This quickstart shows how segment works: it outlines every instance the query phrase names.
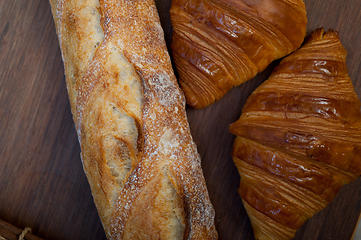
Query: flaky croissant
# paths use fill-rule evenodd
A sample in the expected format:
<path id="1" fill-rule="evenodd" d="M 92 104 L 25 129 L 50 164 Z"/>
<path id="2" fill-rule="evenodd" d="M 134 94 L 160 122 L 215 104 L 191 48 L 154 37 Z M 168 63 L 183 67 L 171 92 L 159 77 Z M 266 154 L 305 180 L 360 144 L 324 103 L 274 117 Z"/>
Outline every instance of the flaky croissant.
<path id="1" fill-rule="evenodd" d="M 307 20 L 305 6 L 302 0 L 265 0 L 261 1 L 247 0 L 173 0 L 170 13 L 173 30 L 172 50 L 174 62 L 179 75 L 179 83 L 186 96 L 187 103 L 196 108 L 201 108 L 211 104 L 220 99 L 230 89 L 252 78 L 259 72 L 265 69 L 272 61 L 285 56 L 300 47 L 306 34 Z"/>
<path id="2" fill-rule="evenodd" d="M 236 135 L 232 155 L 241 177 L 239 191 L 253 228 L 256 239 L 291 239 L 304 222 L 330 203 L 342 186 L 356 179 L 361 174 L 361 122 L 360 103 L 347 72 L 346 61 L 346 52 L 339 39 L 337 32 L 330 30 L 326 33 L 321 29 L 317 29 L 310 36 L 303 47 L 281 61 L 268 80 L 255 90 L 246 102 L 239 120 L 230 126 L 230 132 Z"/>

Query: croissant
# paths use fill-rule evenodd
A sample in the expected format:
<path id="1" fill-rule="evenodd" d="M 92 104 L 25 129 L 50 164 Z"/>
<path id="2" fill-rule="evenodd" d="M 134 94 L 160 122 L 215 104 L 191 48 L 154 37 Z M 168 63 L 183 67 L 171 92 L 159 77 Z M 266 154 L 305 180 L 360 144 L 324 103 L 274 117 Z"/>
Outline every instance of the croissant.
<path id="1" fill-rule="evenodd" d="M 254 77 L 258 72 L 262 71 L 273 61 L 287 55 L 300 47 L 306 35 L 307 20 L 305 6 L 302 0 L 265 0 L 261 1 L 239 0 L 173 0 L 170 12 L 171 21 L 173 26 L 172 47 L 173 58 L 179 77 L 179 83 L 184 93 L 188 104 L 195 108 L 203 108 L 222 98 L 227 91 Z"/>
<path id="2" fill-rule="evenodd" d="M 304 222 L 330 203 L 343 185 L 353 181 L 361 175 L 361 122 L 360 103 L 347 72 L 346 61 L 346 52 L 341 43 L 337 32 L 330 30 L 326 32 L 322 29 L 316 29 L 301 48 L 281 61 L 269 78 L 251 94 L 243 108 L 239 120 L 230 125 L 229 129 L 236 137 L 232 152 L 233 160 L 239 171 L 241 179 L 238 191 L 241 197 L 251 222 L 256 239 L 291 239 Z"/>
<path id="3" fill-rule="evenodd" d="M 217 239 L 217 234 L 214 223 L 214 210 L 211 204 L 201 168 L 200 157 L 191 136 L 185 110 L 185 99 L 177 83 L 166 46 L 156 7 L 153 0 L 66 0 L 50 0 L 52 10 L 63 58 L 70 103 L 81 149 L 81 155 L 84 168 L 107 239 Z"/>

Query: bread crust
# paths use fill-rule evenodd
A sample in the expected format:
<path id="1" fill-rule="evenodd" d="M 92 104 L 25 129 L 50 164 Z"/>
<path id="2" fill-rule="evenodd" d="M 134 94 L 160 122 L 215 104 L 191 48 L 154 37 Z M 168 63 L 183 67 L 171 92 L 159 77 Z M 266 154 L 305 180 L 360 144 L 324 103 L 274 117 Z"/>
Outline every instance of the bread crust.
<path id="1" fill-rule="evenodd" d="M 67 86 L 75 125 L 82 151 L 81 155 L 84 168 L 92 191 L 93 197 L 108 239 L 217 239 L 214 221 L 214 210 L 211 204 L 201 168 L 200 157 L 191 136 L 185 110 L 185 99 L 177 84 L 171 65 L 154 1 L 150 0 L 88 0 L 78 1 L 50 0 L 64 63 Z"/>

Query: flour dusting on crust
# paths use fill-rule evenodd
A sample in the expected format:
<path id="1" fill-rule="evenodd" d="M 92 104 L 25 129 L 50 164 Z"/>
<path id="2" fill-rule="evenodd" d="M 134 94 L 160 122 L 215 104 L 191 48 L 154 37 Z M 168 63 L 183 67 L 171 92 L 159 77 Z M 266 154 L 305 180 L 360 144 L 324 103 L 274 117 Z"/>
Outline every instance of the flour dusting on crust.
<path id="1" fill-rule="evenodd" d="M 185 110 L 185 99 L 178 86 L 164 40 L 164 36 L 154 2 L 150 0 L 88 0 L 78 1 L 72 0 L 62 1 L 50 0 L 54 15 L 65 67 L 69 97 L 82 153 L 82 161 L 103 226 L 109 239 L 147 239 L 151 238 L 164 239 L 216 239 L 217 235 L 214 224 L 214 211 L 209 198 L 201 167 L 200 157 L 191 136 Z"/>

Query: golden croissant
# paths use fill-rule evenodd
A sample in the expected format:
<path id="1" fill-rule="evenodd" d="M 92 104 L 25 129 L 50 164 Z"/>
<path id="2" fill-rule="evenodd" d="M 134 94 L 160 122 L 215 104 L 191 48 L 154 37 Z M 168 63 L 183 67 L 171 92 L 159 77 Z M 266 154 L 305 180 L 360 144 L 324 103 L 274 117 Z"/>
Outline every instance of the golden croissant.
<path id="1" fill-rule="evenodd" d="M 241 177 L 240 185 L 238 190 L 250 219 L 256 239 L 291 239 L 306 220 L 310 218 L 331 202 L 342 186 L 358 178 L 361 172 L 361 122 L 360 103 L 347 72 L 346 61 L 346 52 L 341 43 L 337 32 L 330 30 L 326 32 L 322 29 L 317 29 L 310 36 L 303 47 L 281 61 L 268 80 L 258 87 L 247 100 L 239 120 L 230 126 L 229 131 L 236 135 L 232 155 Z"/>
<path id="2" fill-rule="evenodd" d="M 261 1 L 241 0 L 173 0 L 170 11 L 171 21 L 173 26 L 172 51 L 174 61 L 179 77 L 179 83 L 186 96 L 187 103 L 191 106 L 197 108 L 202 108 L 211 104 L 220 99 L 230 89 L 254 77 L 258 72 L 262 71 L 273 61 L 285 56 L 299 48 L 305 38 L 307 21 L 305 6 L 302 0 L 265 0 Z"/>

